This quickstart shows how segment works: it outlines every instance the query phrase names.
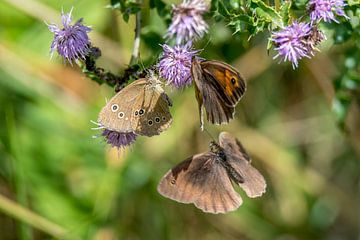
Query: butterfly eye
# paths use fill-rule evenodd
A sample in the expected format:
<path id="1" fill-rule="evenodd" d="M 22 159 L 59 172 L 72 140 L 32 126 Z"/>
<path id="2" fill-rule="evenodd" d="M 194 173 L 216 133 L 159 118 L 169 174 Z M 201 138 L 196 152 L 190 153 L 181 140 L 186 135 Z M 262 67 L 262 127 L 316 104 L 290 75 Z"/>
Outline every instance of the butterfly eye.
<path id="1" fill-rule="evenodd" d="M 113 104 L 112 106 L 111 104 L 111 108 L 112 112 L 116 112 L 119 108 L 118 104 Z"/>
<path id="2" fill-rule="evenodd" d="M 233 76 L 231 79 L 231 82 L 234 86 L 236 84 L 236 80 Z"/>
<path id="3" fill-rule="evenodd" d="M 124 112 L 119 112 L 118 115 L 119 118 L 123 118 L 124 116 Z"/>
<path id="4" fill-rule="evenodd" d="M 156 117 L 155 120 L 156 123 L 159 123 L 160 122 L 160 118 L 158 117 Z"/>
<path id="5" fill-rule="evenodd" d="M 153 123 L 153 121 L 151 120 L 148 121 L 149 126 L 151 126 Z"/>
<path id="6" fill-rule="evenodd" d="M 144 109 L 140 109 L 139 112 L 139 114 L 140 116 L 144 114 L 145 113 Z"/>

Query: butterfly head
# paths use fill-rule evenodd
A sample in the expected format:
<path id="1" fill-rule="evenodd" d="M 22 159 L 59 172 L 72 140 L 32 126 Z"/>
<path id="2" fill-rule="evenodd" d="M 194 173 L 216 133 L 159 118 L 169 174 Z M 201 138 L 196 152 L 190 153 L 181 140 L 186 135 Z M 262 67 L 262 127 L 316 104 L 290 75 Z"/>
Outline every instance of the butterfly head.
<path id="1" fill-rule="evenodd" d="M 146 70 L 148 71 L 146 78 L 147 78 L 148 84 L 151 88 L 152 87 L 156 88 L 157 86 L 161 86 L 163 83 L 155 72 L 154 70 L 150 69 Z"/>
<path id="2" fill-rule="evenodd" d="M 211 141 L 209 145 L 210 151 L 216 154 L 222 151 L 222 149 L 215 141 Z"/>

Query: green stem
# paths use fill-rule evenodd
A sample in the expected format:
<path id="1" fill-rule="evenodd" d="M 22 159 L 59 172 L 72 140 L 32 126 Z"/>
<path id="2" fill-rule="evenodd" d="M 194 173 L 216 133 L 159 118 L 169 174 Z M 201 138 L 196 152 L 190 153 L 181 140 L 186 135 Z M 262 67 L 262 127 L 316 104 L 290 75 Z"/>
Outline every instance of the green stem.
<path id="1" fill-rule="evenodd" d="M 140 42 L 141 24 L 141 10 L 139 10 L 136 14 L 135 32 L 134 43 L 132 54 L 131 58 L 130 63 L 129 65 L 131 66 L 137 62 L 139 58 L 140 50 Z"/>
<path id="2" fill-rule="evenodd" d="M 15 202 L 7 198 L 0 194 L 0 211 L 4 212 L 10 216 L 28 224 L 33 227 L 38 229 L 58 239 L 77 240 L 81 238 L 69 234 L 67 230 L 62 227 L 31 211 L 19 205 Z"/>
<path id="3" fill-rule="evenodd" d="M 8 131 L 8 139 L 10 147 L 11 158 L 10 159 L 12 165 L 13 173 L 12 179 L 14 186 L 17 201 L 24 206 L 28 206 L 27 199 L 27 186 L 23 166 L 23 162 L 22 164 L 23 159 L 20 148 L 18 147 L 21 143 L 19 145 L 19 137 L 17 133 L 13 108 L 11 106 L 6 109 L 6 128 Z M 19 229 L 18 234 L 19 239 L 23 240 L 32 239 L 31 229 L 27 224 L 20 223 L 18 226 Z"/>

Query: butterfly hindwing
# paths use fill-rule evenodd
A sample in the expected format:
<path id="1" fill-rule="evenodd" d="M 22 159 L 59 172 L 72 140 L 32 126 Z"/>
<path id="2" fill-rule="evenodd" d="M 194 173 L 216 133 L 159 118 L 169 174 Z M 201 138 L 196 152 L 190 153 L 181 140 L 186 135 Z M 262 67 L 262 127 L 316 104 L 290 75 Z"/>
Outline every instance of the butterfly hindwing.
<path id="1" fill-rule="evenodd" d="M 132 113 L 132 107 L 139 97 L 141 92 L 146 84 L 146 82 L 143 78 L 139 80 L 135 81 L 127 86 L 115 95 L 102 109 L 99 114 L 98 123 L 105 128 L 113 131 L 122 132 L 134 132 L 131 123 Z"/>
<path id="2" fill-rule="evenodd" d="M 133 108 L 133 112 L 132 127 L 136 133 L 140 135 L 151 136 L 160 134 L 163 131 L 170 127 L 172 121 L 172 117 L 169 110 L 169 107 L 171 104 L 166 94 L 160 86 L 148 86 L 143 89 L 143 94 L 137 100 Z"/>
<path id="3" fill-rule="evenodd" d="M 218 61 L 214 60 L 205 60 L 200 63 L 202 69 L 206 79 L 212 84 L 219 95 L 225 103 L 231 106 L 235 106 L 239 102 L 241 98 L 244 94 L 246 90 L 246 84 L 243 78 L 237 70 L 230 65 L 223 62 Z"/>
<path id="4" fill-rule="evenodd" d="M 229 101 L 227 105 L 223 100 L 209 78 L 207 78 L 203 71 L 199 62 L 194 58 L 192 64 L 191 70 L 193 79 L 195 84 L 195 93 L 199 108 L 200 122 L 202 128 L 203 125 L 202 106 L 204 106 L 206 113 L 208 121 L 214 124 L 220 124 L 229 122 L 229 120 L 233 118 L 234 108 Z"/>
<path id="5" fill-rule="evenodd" d="M 219 213 L 223 213 L 237 209 L 241 205 L 242 200 L 238 193 L 234 190 L 226 171 L 218 161 L 219 160 L 217 155 L 211 152 L 207 152 L 193 156 L 184 161 L 172 169 L 163 177 L 158 186 L 159 193 L 166 197 L 182 203 L 194 203 L 196 207 L 201 208 L 204 212 Z"/>
<path id="6" fill-rule="evenodd" d="M 227 157 L 227 160 L 231 166 L 242 178 L 243 182 L 237 182 L 242 189 L 246 192 L 247 196 L 252 197 L 252 198 L 261 196 L 266 190 L 266 183 L 264 178 L 259 171 L 252 166 L 249 155 L 246 152 L 240 141 L 232 136 L 226 132 L 222 132 L 219 136 L 219 141 L 220 145 L 224 150 Z"/>
<path id="7" fill-rule="evenodd" d="M 207 116 L 208 121 L 214 124 L 219 124 L 228 123 L 233 117 L 235 111 L 235 107 L 245 92 L 246 88 L 245 81 L 237 70 L 228 64 L 219 61 L 211 60 L 200 60 L 195 57 L 192 59 L 191 72 L 195 87 L 195 92 L 199 107 L 201 128 L 203 126 L 202 113 L 202 106 L 204 106 Z"/>

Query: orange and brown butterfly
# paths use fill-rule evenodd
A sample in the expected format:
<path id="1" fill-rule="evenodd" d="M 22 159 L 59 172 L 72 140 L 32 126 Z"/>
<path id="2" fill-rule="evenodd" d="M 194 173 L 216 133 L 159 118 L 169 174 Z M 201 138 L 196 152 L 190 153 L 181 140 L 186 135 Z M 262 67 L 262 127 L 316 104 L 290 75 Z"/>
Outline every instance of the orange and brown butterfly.
<path id="1" fill-rule="evenodd" d="M 235 111 L 235 107 L 246 91 L 246 84 L 244 79 L 236 69 L 228 64 L 217 60 L 202 60 L 194 56 L 192 60 L 191 71 L 192 77 L 194 82 L 196 98 L 198 102 L 199 111 L 201 128 L 203 129 L 203 105 L 205 109 L 208 121 L 214 124 L 221 124 L 228 123 L 233 118 Z"/>
<path id="2" fill-rule="evenodd" d="M 232 182 L 240 186 L 245 192 L 247 196 L 253 198 L 261 196 L 266 190 L 266 183 L 264 178 L 258 170 L 252 167 L 250 158 L 241 143 L 227 132 L 222 132 L 219 136 L 219 144 L 213 141 L 210 144 L 210 151 L 195 155 L 190 157 L 167 172 L 161 180 L 157 188 L 159 193 L 163 196 L 182 203 L 192 203 L 198 208 L 205 212 L 214 213 L 224 213 L 236 210 L 242 203 L 242 199 L 232 186 Z"/>

